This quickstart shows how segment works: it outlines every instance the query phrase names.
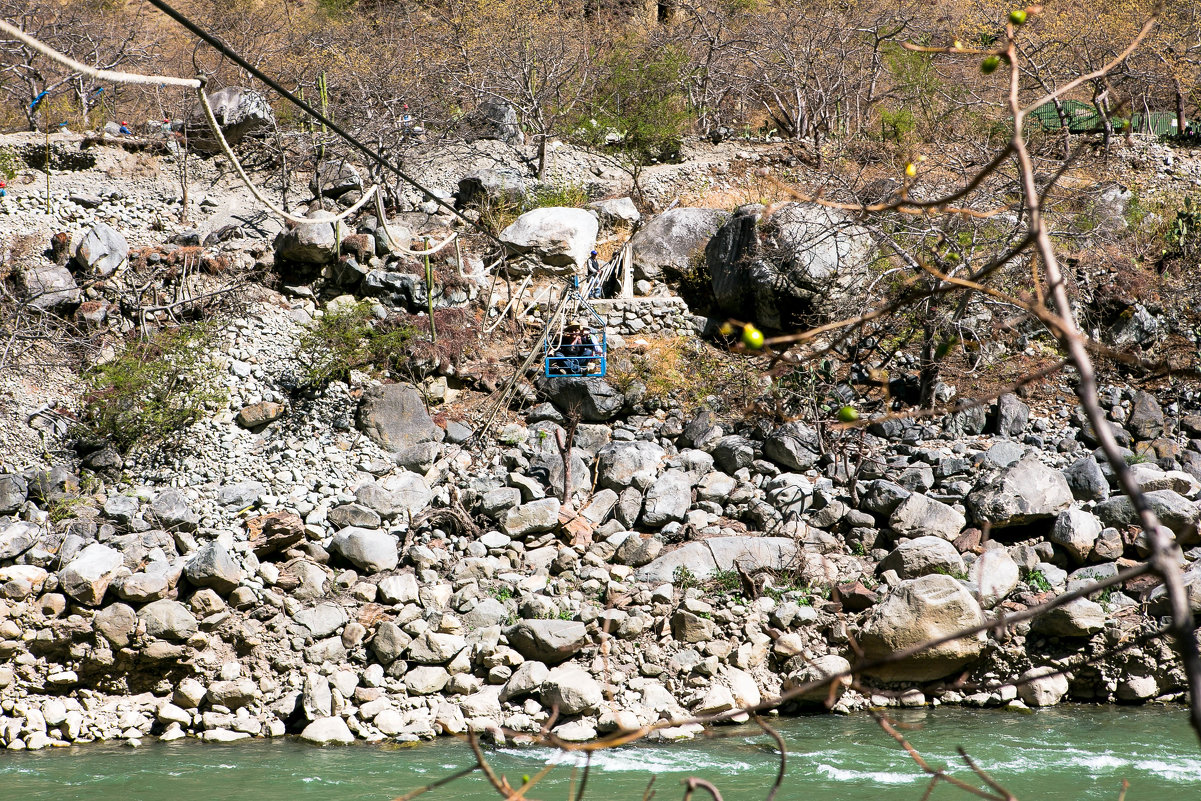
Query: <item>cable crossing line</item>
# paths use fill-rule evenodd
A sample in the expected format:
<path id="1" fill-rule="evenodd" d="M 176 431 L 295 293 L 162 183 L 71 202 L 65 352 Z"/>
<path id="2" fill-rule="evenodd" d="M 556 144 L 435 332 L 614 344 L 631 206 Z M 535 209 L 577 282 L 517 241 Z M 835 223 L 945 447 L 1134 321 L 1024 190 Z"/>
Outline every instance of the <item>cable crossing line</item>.
<path id="1" fill-rule="evenodd" d="M 504 247 L 503 243 L 491 232 L 477 222 L 469 219 L 451 205 L 437 196 L 376 150 L 371 148 L 318 111 L 305 101 L 286 89 L 275 80 L 251 64 L 228 45 L 162 0 L 147 0 L 150 4 L 222 54 L 246 71 L 348 142 L 370 159 L 393 173 L 408 184 L 422 192 L 440 206 L 477 229 L 496 244 Z"/>

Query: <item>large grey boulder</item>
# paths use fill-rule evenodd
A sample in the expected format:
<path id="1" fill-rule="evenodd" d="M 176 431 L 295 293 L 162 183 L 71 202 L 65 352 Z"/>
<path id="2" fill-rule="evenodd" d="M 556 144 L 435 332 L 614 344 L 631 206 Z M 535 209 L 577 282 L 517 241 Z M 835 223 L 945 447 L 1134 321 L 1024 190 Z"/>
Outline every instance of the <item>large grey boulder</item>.
<path id="1" fill-rule="evenodd" d="M 370 574 L 393 569 L 399 564 L 398 544 L 395 537 L 381 530 L 348 526 L 335 534 L 330 545 L 330 551 L 341 556 L 359 569 Z"/>
<path id="2" fill-rule="evenodd" d="M 901 582 L 886 599 L 874 607 L 863 627 L 860 644 L 868 661 L 882 659 L 902 650 L 950 635 L 983 622 L 983 615 L 979 604 L 955 578 L 939 574 L 933 574 Z M 986 639 L 980 632 L 920 652 L 903 660 L 868 669 L 868 674 L 887 681 L 930 681 L 948 676 L 973 662 L 984 650 Z"/>
<path id="3" fill-rule="evenodd" d="M 990 610 L 1007 597 L 1016 587 L 1020 579 L 1020 569 L 1006 549 L 998 547 L 986 550 L 973 562 L 969 574 L 969 579 L 982 606 Z"/>
<path id="4" fill-rule="evenodd" d="M 17 474 L 5 474 L 0 476 L 0 514 L 9 514 L 18 510 L 28 497 L 28 484 L 24 477 Z"/>
<path id="5" fill-rule="evenodd" d="M 822 451 L 820 438 L 816 430 L 800 421 L 794 421 L 782 425 L 773 432 L 763 444 L 763 454 L 769 459 L 793 471 L 803 471 L 816 464 Z"/>
<path id="6" fill-rule="evenodd" d="M 526 475 L 549 487 L 557 495 L 563 497 L 567 477 L 561 454 L 544 452 L 534 457 L 526 471 Z M 586 493 L 592 486 L 591 470 L 578 450 L 573 450 L 570 459 L 570 485 L 567 497 L 579 492 Z"/>
<path id="7" fill-rule="evenodd" d="M 18 521 L 8 524 L 0 524 L 0 561 L 12 560 L 31 548 L 38 540 L 40 536 L 40 530 L 35 524 L 23 521 Z"/>
<path id="8" fill-rule="evenodd" d="M 223 136 L 232 147 L 247 137 L 268 131 L 274 127 L 275 120 L 269 101 L 260 93 L 243 87 L 230 86 L 206 96 Z M 221 149 L 212 133 L 202 109 L 197 105 L 189 114 L 185 122 L 188 144 L 201 152 L 216 153 Z"/>
<path id="9" fill-rule="evenodd" d="M 1024 432 L 1028 424 L 1030 412 L 1030 408 L 1013 393 L 1004 393 L 998 399 L 997 403 L 994 432 L 1000 436 L 1007 437 L 1018 437 Z"/>
<path id="10" fill-rule="evenodd" d="M 498 698 L 503 702 L 528 696 L 537 693 L 549 674 L 549 669 L 545 664 L 536 660 L 527 660 L 517 667 L 503 687 Z"/>
<path id="11" fill-rule="evenodd" d="M 358 170 L 350 163 L 342 159 L 323 161 L 316 175 L 311 178 L 309 187 L 314 196 L 321 196 L 336 198 L 355 190 L 361 190 L 363 186 L 363 180 Z"/>
<path id="12" fill-rule="evenodd" d="M 172 489 L 158 494 L 152 502 L 147 513 L 147 517 L 158 526 L 169 531 L 180 531 L 193 532 L 197 530 L 199 518 L 196 512 L 191 509 L 187 499 L 182 492 Z"/>
<path id="13" fill-rule="evenodd" d="M 681 608 L 671 616 L 670 623 L 673 638 L 683 643 L 697 643 L 704 642 L 714 639 L 716 632 L 715 623 L 710 619 Z"/>
<path id="14" fill-rule="evenodd" d="M 1064 549 L 1077 565 L 1087 562 L 1103 526 L 1094 514 L 1081 509 L 1069 508 L 1060 513 L 1052 529 L 1050 539 Z"/>
<path id="15" fill-rule="evenodd" d="M 60 589 L 67 595 L 81 604 L 92 606 L 100 605 L 110 584 L 124 564 L 124 558 L 119 551 L 98 543 L 92 543 L 85 548 L 64 568 L 58 574 Z"/>
<path id="16" fill-rule="evenodd" d="M 811 503 L 813 494 L 813 485 L 809 480 L 800 474 L 792 473 L 784 473 L 771 479 L 763 485 L 768 503 L 783 515 L 788 516 L 800 515 L 808 509 Z"/>
<path id="17" fill-rule="evenodd" d="M 308 629 L 313 638 L 322 638 L 330 636 L 347 624 L 348 618 L 347 612 L 340 605 L 326 602 L 298 612 L 292 617 L 296 622 Z"/>
<path id="18" fill-rule="evenodd" d="M 777 537 L 734 536 L 730 537 L 715 537 L 687 543 L 657 558 L 635 573 L 636 581 L 660 583 L 673 581 L 678 570 L 684 570 L 699 579 L 707 578 L 718 570 L 727 571 L 738 565 L 749 571 L 764 569 L 783 570 L 796 561 L 797 545 L 791 538 Z"/>
<path id="19" fill-rule="evenodd" d="M 1033 621 L 1032 629 L 1046 635 L 1071 638 L 1080 637 L 1088 637 L 1102 630 L 1105 625 L 1105 613 L 1103 608 L 1098 604 L 1085 598 L 1078 598 L 1044 613 Z"/>
<path id="20" fill-rule="evenodd" d="M 664 472 L 647 491 L 643 504 L 642 523 L 649 528 L 659 528 L 673 521 L 682 521 L 691 504 L 691 488 L 688 477 L 683 471 L 672 469 Z"/>
<path id="21" fill-rule="evenodd" d="M 1163 411 L 1156 397 L 1144 391 L 1137 391 L 1134 396 L 1130 414 L 1124 426 L 1134 435 L 1137 440 L 1151 440 L 1164 434 L 1165 420 Z"/>
<path id="22" fill-rule="evenodd" d="M 517 208 L 526 201 L 528 193 L 524 177 L 516 171 L 508 168 L 500 167 L 475 170 L 459 180 L 456 196 L 456 207 L 465 208 L 472 205 L 499 204 Z"/>
<path id="23" fill-rule="evenodd" d="M 258 504 L 263 495 L 267 494 L 267 487 L 263 483 L 251 480 L 222 486 L 218 492 L 218 503 L 224 506 L 231 506 L 238 510 Z"/>
<path id="24" fill-rule="evenodd" d="M 404 680 L 406 688 L 411 695 L 428 695 L 439 692 L 450 682 L 450 674 L 446 668 L 440 666 L 426 665 L 421 665 L 406 673 Z"/>
<path id="25" fill-rule="evenodd" d="M 105 500 L 103 510 L 107 517 L 123 525 L 128 525 L 140 510 L 140 501 L 137 497 L 126 495 L 114 495 Z"/>
<path id="26" fill-rule="evenodd" d="M 597 201 L 587 204 L 587 207 L 596 213 L 602 226 L 610 229 L 623 225 L 633 225 L 641 220 L 642 216 L 630 197 L 621 197 Z"/>
<path id="27" fill-rule="evenodd" d="M 755 458 L 755 445 L 753 441 L 741 435 L 731 434 L 719 438 L 713 445 L 712 454 L 716 464 L 719 468 L 727 473 L 732 474 L 741 469 L 749 467 Z"/>
<path id="28" fill-rule="evenodd" d="M 624 394 L 604 379 L 592 377 L 554 376 L 541 376 L 537 382 L 538 388 L 554 405 L 557 409 L 565 414 L 579 413 L 581 420 L 589 422 L 602 422 L 612 419 L 621 412 L 626 402 Z"/>
<path id="29" fill-rule="evenodd" d="M 834 679 L 829 678 L 846 672 L 852 667 L 848 660 L 836 654 L 828 654 L 811 660 L 806 659 L 785 677 L 782 687 L 783 693 L 792 693 L 800 688 L 815 682 L 823 682 L 817 686 L 801 691 L 790 697 L 796 701 L 805 704 L 825 704 L 830 701 L 837 701 L 851 683 L 851 676 L 844 676 Z M 831 694 L 831 683 L 835 689 Z"/>
<path id="30" fill-rule="evenodd" d="M 1064 476 L 1068 483 L 1074 498 L 1078 500 L 1085 500 L 1104 501 L 1109 497 L 1110 489 L 1108 482 L 1095 457 L 1090 454 L 1079 459 L 1063 471 Z"/>
<path id="31" fill-rule="evenodd" d="M 626 538 L 617 549 L 613 559 L 614 563 L 636 567 L 640 567 L 653 561 L 661 553 L 663 546 L 663 540 L 658 536 L 650 536 L 632 532 Z"/>
<path id="32" fill-rule="evenodd" d="M 856 302 L 858 294 L 869 275 L 876 250 L 872 237 L 845 212 L 812 204 L 791 203 L 775 208 L 767 218 L 763 206 L 744 207 L 714 235 L 705 250 L 716 304 L 722 311 L 742 320 L 753 321 L 774 329 L 790 325 L 810 314 L 827 315 Z"/>
<path id="33" fill-rule="evenodd" d="M 386 620 L 378 625 L 371 643 L 371 649 L 381 664 L 386 666 L 390 665 L 403 654 L 412 640 L 410 636 L 394 623 Z"/>
<path id="34" fill-rule="evenodd" d="M 163 599 L 149 604 L 139 610 L 138 617 L 145 625 L 147 634 L 153 637 L 176 641 L 186 641 L 198 631 L 198 622 L 183 604 L 173 600 Z"/>
<path id="35" fill-rule="evenodd" d="M 685 274 L 692 268 L 693 260 L 730 216 L 726 211 L 702 208 L 675 208 L 662 213 L 641 228 L 630 241 L 633 252 L 635 278 L 661 281 L 665 273 Z"/>
<path id="36" fill-rule="evenodd" d="M 1071 489 L 1062 473 L 1043 464 L 1033 457 L 1028 457 L 1003 471 L 993 480 L 969 494 L 967 503 L 976 522 L 996 528 L 1026 524 L 1053 517 L 1071 505 L 1073 498 Z"/>
<path id="37" fill-rule="evenodd" d="M 1069 682 L 1067 676 L 1057 672 L 1055 668 L 1049 667 L 1035 667 L 1022 674 L 1017 688 L 1019 696 L 1023 702 L 1032 707 L 1047 707 L 1056 705 L 1066 696 L 1069 690 Z"/>
<path id="38" fill-rule="evenodd" d="M 598 451 L 596 466 L 598 485 L 619 492 L 632 484 L 637 484 L 645 488 L 653 482 L 665 457 L 665 450 L 656 443 L 641 441 L 615 442 L 607 444 Z"/>
<path id="39" fill-rule="evenodd" d="M 166 597 L 171 589 L 173 576 L 166 570 L 157 570 L 153 572 L 143 571 L 117 578 L 110 587 L 123 600 L 139 603 L 145 603 Z M 165 563 L 153 563 L 156 567 L 160 565 L 165 567 Z"/>
<path id="40" fill-rule="evenodd" d="M 446 633 L 426 631 L 414 639 L 409 645 L 408 656 L 410 660 L 419 664 L 436 665 L 441 665 L 451 661 L 461 651 L 467 646 L 467 640 L 462 636 Z"/>
<path id="41" fill-rule="evenodd" d="M 511 508 L 506 511 L 500 521 L 501 531 L 509 537 L 518 538 L 553 530 L 559 523 L 560 501 L 555 498 L 546 498 Z"/>
<path id="42" fill-rule="evenodd" d="M 562 665 L 549 671 L 541 686 L 541 701 L 543 706 L 553 709 L 557 708 L 560 714 L 569 716 L 582 714 L 598 710 L 603 700 L 603 694 L 599 683 L 584 669 L 575 665 Z"/>
<path id="43" fill-rule="evenodd" d="M 512 254 L 531 255 L 546 266 L 546 273 L 569 275 L 583 268 L 591 250 L 595 246 L 599 227 L 597 218 L 583 209 L 564 207 L 543 207 L 526 212 L 500 233 L 499 238 Z"/>
<path id="44" fill-rule="evenodd" d="M 444 432 L 433 421 L 427 412 L 424 401 L 416 388 L 407 384 L 375 385 L 364 392 L 362 403 L 358 411 L 358 423 L 360 430 L 380 446 L 391 451 L 424 442 L 441 441 Z"/>
<path id="45" fill-rule="evenodd" d="M 184 573 L 190 583 L 198 587 L 208 587 L 221 594 L 228 594 L 238 587 L 244 576 L 244 572 L 220 543 L 213 541 L 203 546 L 187 563 Z"/>
<path id="46" fill-rule="evenodd" d="M 482 100 L 470 118 L 471 128 L 465 135 L 466 142 L 481 138 L 496 139 L 510 145 L 524 144 L 525 138 L 521 128 L 520 118 L 515 108 L 507 102 L 493 98 Z"/>
<path id="47" fill-rule="evenodd" d="M 341 717 L 330 716 L 316 719 L 310 723 L 304 728 L 299 736 L 302 741 L 321 746 L 330 745 L 351 745 L 355 739 L 346 722 Z"/>
<path id="48" fill-rule="evenodd" d="M 860 508 L 864 511 L 886 518 L 910 495 L 911 491 L 894 482 L 883 479 L 875 479 L 866 483 L 860 494 Z"/>
<path id="49" fill-rule="evenodd" d="M 400 471 L 384 477 L 377 482 L 363 485 L 355 493 L 356 500 L 365 507 L 377 513 L 384 519 L 389 520 L 398 516 L 410 517 L 423 511 L 432 500 L 433 493 L 429 485 L 421 475 L 407 471 Z"/>
<path id="50" fill-rule="evenodd" d="M 934 536 L 949 541 L 956 539 L 966 523 L 966 518 L 951 506 L 916 492 L 911 494 L 895 507 L 889 518 L 889 526 L 901 536 L 916 537 Z"/>
<path id="51" fill-rule="evenodd" d="M 960 554 L 950 542 L 943 538 L 935 536 L 921 536 L 902 542 L 880 562 L 877 568 L 878 574 L 892 569 L 903 579 L 916 578 L 927 574 L 940 573 L 955 576 L 966 575 L 967 569 Z"/>
<path id="52" fill-rule="evenodd" d="M 1194 545 L 1201 541 L 1197 528 L 1201 510 L 1177 492 L 1168 489 L 1145 492 L 1143 497 L 1148 507 L 1158 518 L 1161 524 L 1171 529 L 1182 545 Z M 1095 513 L 1106 526 L 1121 528 L 1138 525 L 1138 516 L 1128 496 L 1117 496 L 1095 506 Z"/>
<path id="53" fill-rule="evenodd" d="M 108 641 L 119 648 L 125 647 L 136 629 L 138 622 L 138 617 L 131 607 L 122 603 L 113 603 L 97 611 L 92 621 L 94 630 Z"/>
<path id="54" fill-rule="evenodd" d="M 338 243 L 333 224 L 327 221 L 337 215 L 323 210 L 316 210 L 305 216 L 313 222 L 296 224 L 280 232 L 275 238 L 274 245 L 276 258 L 282 261 L 313 265 L 322 265 L 333 261 L 337 253 Z"/>
<path id="55" fill-rule="evenodd" d="M 570 658 L 587 643 L 587 630 L 581 621 L 547 620 L 523 620 L 506 630 L 505 634 L 511 647 L 518 651 L 524 658 L 552 665 L 558 664 Z"/>
<path id="56" fill-rule="evenodd" d="M 40 310 L 61 312 L 78 306 L 82 298 L 81 292 L 72 275 L 65 267 L 54 265 L 28 266 L 19 272 L 21 295 L 24 302 Z"/>
<path id="57" fill-rule="evenodd" d="M 247 677 L 236 679 L 211 682 L 207 689 L 207 698 L 211 704 L 224 706 L 232 710 L 247 706 L 259 697 L 258 687 L 254 680 Z"/>
<path id="58" fill-rule="evenodd" d="M 84 270 L 97 277 L 109 277 L 128 259 L 129 247 L 123 235 L 104 222 L 96 222 L 85 234 L 78 244 L 75 255 L 75 261 Z"/>

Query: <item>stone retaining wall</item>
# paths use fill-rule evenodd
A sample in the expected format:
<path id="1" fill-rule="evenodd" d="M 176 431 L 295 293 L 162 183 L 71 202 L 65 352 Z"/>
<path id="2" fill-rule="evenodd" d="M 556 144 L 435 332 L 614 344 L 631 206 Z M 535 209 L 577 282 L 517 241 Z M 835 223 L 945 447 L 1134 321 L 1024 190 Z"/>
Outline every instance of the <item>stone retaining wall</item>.
<path id="1" fill-rule="evenodd" d="M 609 335 L 617 334 L 622 336 L 643 335 L 674 336 L 695 336 L 704 330 L 705 318 L 693 315 L 682 298 L 670 296 L 594 300 L 590 302 L 599 316 L 604 319 Z"/>

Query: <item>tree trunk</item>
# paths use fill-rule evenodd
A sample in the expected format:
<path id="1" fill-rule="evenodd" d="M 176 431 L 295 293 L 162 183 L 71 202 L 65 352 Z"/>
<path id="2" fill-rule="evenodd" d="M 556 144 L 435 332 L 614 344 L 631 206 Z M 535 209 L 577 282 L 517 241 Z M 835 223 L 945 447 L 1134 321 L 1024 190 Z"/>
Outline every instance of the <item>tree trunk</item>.
<path id="1" fill-rule="evenodd" d="M 1185 97 L 1178 79 L 1174 86 L 1175 109 L 1177 124 L 1177 136 L 1184 136 L 1186 126 L 1185 111 Z"/>

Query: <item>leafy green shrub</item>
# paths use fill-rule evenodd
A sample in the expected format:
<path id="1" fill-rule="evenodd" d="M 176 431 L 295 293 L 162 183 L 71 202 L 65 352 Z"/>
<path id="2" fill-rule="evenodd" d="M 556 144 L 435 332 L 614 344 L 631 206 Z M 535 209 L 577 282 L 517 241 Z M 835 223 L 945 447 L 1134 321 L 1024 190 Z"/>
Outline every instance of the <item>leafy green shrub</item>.
<path id="1" fill-rule="evenodd" d="M 386 321 L 375 321 L 371 303 L 364 301 L 355 305 L 328 312 L 301 337 L 296 356 L 303 366 L 302 382 L 308 386 L 324 386 L 335 380 L 346 380 L 351 370 L 367 368 L 386 369 L 398 365 L 407 353 L 407 348 L 417 333 L 412 326 L 391 324 Z"/>
<path id="2" fill-rule="evenodd" d="M 214 369 L 206 358 L 215 332 L 211 325 L 191 322 L 173 330 L 161 330 L 144 339 L 132 342 L 114 360 L 91 369 L 87 375 L 80 434 L 106 438 L 123 451 L 135 445 L 162 446 L 173 435 L 200 418 L 208 405 L 223 404 L 226 399 L 224 390 L 211 387 Z"/>
<path id="3" fill-rule="evenodd" d="M 741 594 L 742 588 L 742 583 L 739 574 L 734 570 L 716 570 L 708 580 L 708 588 L 714 592 L 729 595 Z"/>
<path id="4" fill-rule="evenodd" d="M 479 222 L 494 233 L 499 233 L 523 214 L 536 208 L 563 207 L 584 207 L 590 199 L 583 184 L 569 184 L 560 186 L 545 184 L 538 186 L 522 203 L 503 198 L 476 201 L 474 205 L 479 214 Z"/>
<path id="5" fill-rule="evenodd" d="M 14 149 L 7 147 L 0 147 L 0 176 L 6 180 L 11 181 L 16 177 L 17 171 L 24 166 L 24 162 Z"/>
<path id="6" fill-rule="evenodd" d="M 597 65 L 603 80 L 598 82 L 599 90 L 586 106 L 573 135 L 586 144 L 614 151 L 633 166 L 678 160 L 684 136 L 693 120 L 680 84 L 688 63 L 688 56 L 680 46 L 645 41 L 633 34 L 619 41 L 610 54 Z"/>
<path id="7" fill-rule="evenodd" d="M 629 360 L 615 360 L 610 363 L 609 381 L 624 392 L 640 382 L 645 388 L 644 400 L 662 404 L 671 399 L 687 413 L 701 408 L 709 396 L 720 396 L 732 410 L 743 411 L 760 393 L 759 374 L 748 357 L 724 353 L 709 345 L 683 337 L 651 338 L 642 351 L 631 354 Z"/>
<path id="8" fill-rule="evenodd" d="M 1183 205 L 1178 211 L 1167 232 L 1166 239 L 1169 246 L 1183 255 L 1191 255 L 1201 248 L 1201 202 L 1194 202 L 1193 197 L 1185 197 Z"/>
<path id="9" fill-rule="evenodd" d="M 690 569 L 683 565 L 678 565 L 673 572 L 673 583 L 678 589 L 685 590 L 700 586 L 700 580 Z"/>
<path id="10" fill-rule="evenodd" d="M 881 137 L 882 141 L 891 141 L 902 145 L 909 140 L 917 126 L 916 118 L 910 110 L 902 108 L 895 112 L 882 108 L 880 112 Z"/>
<path id="11" fill-rule="evenodd" d="M 542 185 L 537 188 L 526 205 L 526 209 L 556 207 L 584 207 L 590 200 L 586 190 L 582 184 L 573 183 L 561 186 Z"/>
<path id="12" fill-rule="evenodd" d="M 1039 570 L 1031 570 L 1026 576 L 1026 583 L 1034 590 L 1038 592 L 1046 592 L 1052 589 L 1051 584 L 1043 573 Z"/>

